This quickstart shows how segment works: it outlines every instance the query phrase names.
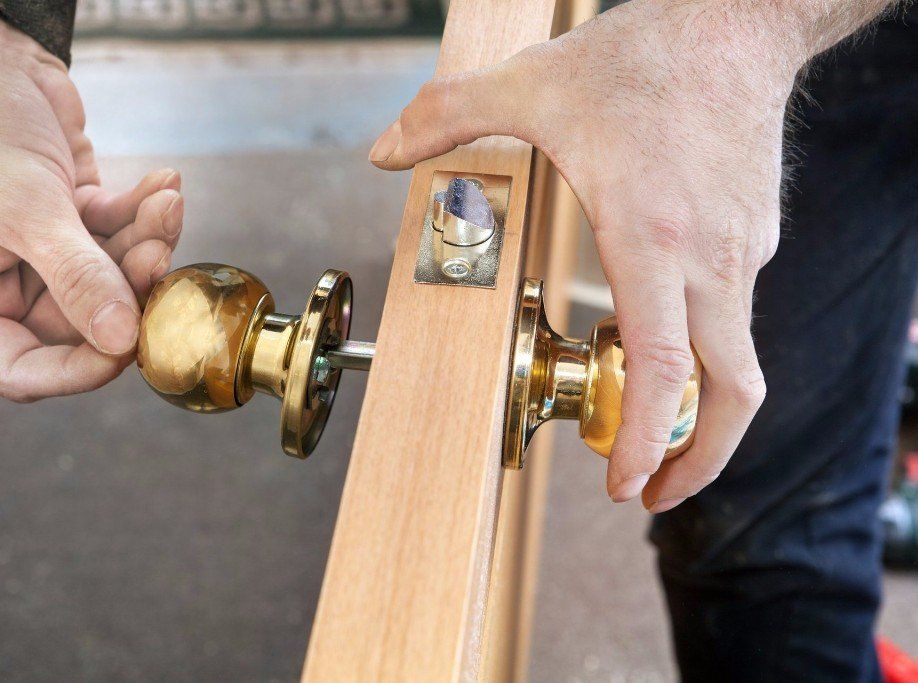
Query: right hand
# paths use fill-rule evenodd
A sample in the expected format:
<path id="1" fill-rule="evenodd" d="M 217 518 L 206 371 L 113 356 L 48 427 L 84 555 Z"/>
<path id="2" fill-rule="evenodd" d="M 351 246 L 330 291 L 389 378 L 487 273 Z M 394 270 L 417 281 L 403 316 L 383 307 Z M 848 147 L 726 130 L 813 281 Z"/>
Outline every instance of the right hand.
<path id="1" fill-rule="evenodd" d="M 81 100 L 64 64 L 30 38 L 0 22 L 0 396 L 20 402 L 92 390 L 115 378 L 132 360 L 140 323 L 140 305 L 154 284 L 170 269 L 172 251 L 182 229 L 183 207 L 178 173 L 167 168 L 148 175 L 132 190 L 116 195 L 102 190 L 91 144 L 83 131 L 85 118 Z"/>
<path id="2" fill-rule="evenodd" d="M 369 159 L 382 169 L 399 170 L 489 135 L 513 135 L 541 149 L 570 184 L 593 228 L 599 258 L 613 294 L 628 369 L 622 397 L 621 420 L 609 457 L 606 484 L 610 497 L 619 503 L 639 495 L 651 513 L 668 511 L 712 482 L 726 465 L 764 398 L 765 386 L 750 330 L 756 272 L 773 256 L 780 236 L 780 193 L 784 115 L 797 68 L 807 59 L 803 28 L 784 22 L 771 3 L 740 3 L 728 13 L 720 3 L 673 0 L 632 0 L 543 45 L 533 46 L 493 67 L 436 79 L 425 85 L 373 147 Z M 664 459 L 688 377 L 695 366 L 693 347 L 704 367 L 696 431 L 692 447 L 678 457 Z"/>

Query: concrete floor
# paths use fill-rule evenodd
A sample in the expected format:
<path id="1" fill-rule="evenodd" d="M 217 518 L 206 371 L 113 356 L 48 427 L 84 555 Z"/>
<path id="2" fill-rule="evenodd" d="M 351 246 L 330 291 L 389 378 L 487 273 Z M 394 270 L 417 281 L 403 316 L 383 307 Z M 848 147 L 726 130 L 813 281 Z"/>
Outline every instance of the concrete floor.
<path id="1" fill-rule="evenodd" d="M 0 402 L 0 680 L 292 680 L 299 671 L 318 594 L 365 381 L 354 372 L 343 380 L 336 408 L 317 454 L 304 464 L 280 454 L 276 403 L 262 396 L 236 413 L 206 417 L 181 412 L 153 396 L 133 368 L 111 385 L 91 395 L 20 406 Z M 109 43 L 77 45 L 73 74 L 84 94 L 104 177 L 113 186 L 126 187 L 148 169 L 167 164 L 183 170 L 187 205 L 186 231 L 175 264 L 211 259 L 241 265 L 262 277 L 275 293 L 281 311 L 297 311 L 322 269 L 333 266 L 351 271 L 356 287 L 354 337 L 374 339 L 409 176 L 376 172 L 363 160 L 370 143 L 433 68 L 437 45 L 429 42 L 398 42 L 135 47 Z M 604 462 L 580 445 L 572 429 L 561 429 L 554 457 L 530 679 L 539 683 L 586 681 L 666 681 L 675 679 L 662 600 L 654 575 L 652 551 L 644 539 L 647 516 L 636 503 L 612 508 L 603 491 Z M 918 655 L 918 578 L 914 575 L 887 576 L 887 603 L 880 630 Z M 571 329 L 584 332 L 598 312 L 577 307 Z"/>

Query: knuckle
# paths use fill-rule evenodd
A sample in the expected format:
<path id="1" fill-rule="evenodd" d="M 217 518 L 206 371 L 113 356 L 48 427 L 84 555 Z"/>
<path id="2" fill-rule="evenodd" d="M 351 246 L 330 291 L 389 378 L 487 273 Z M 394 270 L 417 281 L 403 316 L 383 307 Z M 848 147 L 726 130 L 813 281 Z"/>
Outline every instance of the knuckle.
<path id="1" fill-rule="evenodd" d="M 725 457 L 713 461 L 698 463 L 685 472 L 684 486 L 680 486 L 680 495 L 684 497 L 690 497 L 695 495 L 718 479 L 729 461 L 729 457 Z"/>
<path id="2" fill-rule="evenodd" d="M 631 363 L 652 374 L 654 379 L 670 388 L 677 389 L 682 389 L 694 369 L 694 357 L 687 344 L 683 345 L 664 339 L 655 339 L 642 346 Z"/>
<path id="3" fill-rule="evenodd" d="M 60 302 L 64 308 L 71 308 L 97 286 L 105 266 L 98 259 L 87 255 L 78 250 L 67 250 L 56 262 L 53 268 L 51 276 L 52 284 L 61 298 Z"/>
<path id="4" fill-rule="evenodd" d="M 430 111 L 442 111 L 449 105 L 449 93 L 450 87 L 448 78 L 442 77 L 428 81 L 422 85 L 414 102 L 406 109 L 406 113 L 411 113 L 415 106 Z"/>
<path id="5" fill-rule="evenodd" d="M 764 233 L 762 243 L 760 258 L 760 265 L 764 266 L 775 256 L 780 242 L 780 225 L 777 221 L 775 225 Z"/>
<path id="6" fill-rule="evenodd" d="M 761 370 L 757 366 L 755 369 L 739 373 L 734 377 L 728 389 L 729 396 L 741 407 L 753 413 L 762 405 L 766 395 L 766 383 Z"/>
<path id="7" fill-rule="evenodd" d="M 660 452 L 669 447 L 672 431 L 672 424 L 666 423 L 660 423 L 656 424 L 648 424 L 640 425 L 637 429 L 635 435 L 639 443 L 652 448 Z"/>
<path id="8" fill-rule="evenodd" d="M 671 252 L 684 252 L 688 244 L 691 233 L 691 222 L 685 218 L 656 216 L 644 219 L 641 223 L 640 228 L 653 247 Z"/>
<path id="9" fill-rule="evenodd" d="M 723 465 L 702 469 L 693 479 L 693 481 L 689 495 L 694 495 L 714 482 L 719 477 L 723 470 Z"/>
<path id="10" fill-rule="evenodd" d="M 712 237 L 708 253 L 708 265 L 714 278 L 724 283 L 732 284 L 743 280 L 749 269 L 750 259 L 752 248 L 752 242 L 747 231 L 728 226 Z M 757 262 L 753 265 L 757 269 Z"/>
<path id="11" fill-rule="evenodd" d="M 773 257 L 777 250 L 780 233 L 778 225 L 760 230 L 752 230 L 735 221 L 729 221 L 708 238 L 707 265 L 715 279 L 727 285 L 754 279 L 759 270 Z"/>
<path id="12" fill-rule="evenodd" d="M 169 206 L 170 202 L 166 193 L 161 191 L 153 194 L 142 200 L 137 209 L 135 220 L 127 225 L 123 230 L 136 232 L 138 224 L 142 226 L 150 224 L 161 223 L 163 214 L 165 210 Z"/>

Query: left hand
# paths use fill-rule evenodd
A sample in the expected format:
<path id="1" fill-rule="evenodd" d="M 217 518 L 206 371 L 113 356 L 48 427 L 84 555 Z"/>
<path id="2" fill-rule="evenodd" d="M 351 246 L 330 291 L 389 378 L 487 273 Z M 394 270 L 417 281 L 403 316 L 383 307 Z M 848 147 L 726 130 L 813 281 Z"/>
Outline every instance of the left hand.
<path id="1" fill-rule="evenodd" d="M 80 97 L 63 63 L 30 38 L 0 21 L 0 397 L 22 402 L 92 390 L 112 380 L 133 360 L 142 304 L 155 282 L 167 272 L 182 228 L 183 212 L 179 173 L 168 168 L 149 174 L 132 190 L 114 194 L 101 187 L 92 146 L 84 133 L 84 112 Z"/>

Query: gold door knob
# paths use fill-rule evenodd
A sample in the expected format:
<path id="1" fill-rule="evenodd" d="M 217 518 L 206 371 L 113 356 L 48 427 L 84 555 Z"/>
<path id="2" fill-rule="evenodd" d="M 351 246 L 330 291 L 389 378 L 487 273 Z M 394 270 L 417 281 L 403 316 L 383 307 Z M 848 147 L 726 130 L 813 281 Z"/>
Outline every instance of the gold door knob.
<path id="1" fill-rule="evenodd" d="M 205 413 L 222 412 L 242 406 L 258 391 L 281 399 L 281 439 L 284 452 L 303 459 L 315 448 L 327 420 L 343 368 L 369 370 L 375 351 L 375 344 L 348 340 L 353 289 L 347 272 L 327 270 L 316 284 L 301 317 L 275 313 L 272 294 L 258 278 L 238 268 L 207 262 L 182 268 L 167 275 L 152 291 L 141 322 L 137 362 L 144 380 L 165 400 L 184 409 Z M 596 452 L 608 458 L 620 422 L 622 390 L 625 380 L 626 362 L 614 317 L 596 323 L 590 341 L 566 339 L 555 333 L 548 324 L 542 303 L 542 282 L 527 277 L 522 282 L 516 316 L 504 428 L 503 465 L 509 468 L 522 468 L 526 448 L 537 427 L 549 419 L 578 419 L 582 439 Z M 683 452 L 691 443 L 696 421 L 701 368 L 696 355 L 696 367 L 687 383 L 667 454 Z"/>
<path id="2" fill-rule="evenodd" d="M 536 429 L 549 419 L 577 419 L 580 424 L 580 436 L 592 450 L 608 459 L 621 419 L 621 403 L 627 365 L 615 317 L 606 318 L 595 325 L 589 341 L 566 339 L 553 331 L 547 321 L 542 302 L 542 281 L 526 277 L 521 286 L 517 308 L 507 396 L 503 448 L 503 467 L 518 469 L 523 466 L 525 451 Z M 666 455 L 671 458 L 689 448 L 694 435 L 701 378 L 701 366 L 696 353 L 694 370 L 687 382 Z"/>
<path id="3" fill-rule="evenodd" d="M 273 296 L 259 279 L 240 269 L 220 264 L 204 263 L 181 268 L 167 275 L 153 290 L 144 311 L 140 329 L 137 363 L 144 380 L 165 400 L 184 409 L 206 413 L 228 411 L 245 404 L 258 391 L 282 399 L 281 422 L 282 447 L 287 454 L 304 459 L 316 446 L 331 409 L 342 368 L 369 369 L 375 345 L 347 341 L 351 314 L 352 288 L 350 277 L 343 271 L 327 270 L 312 291 L 302 317 L 275 313 Z"/>

